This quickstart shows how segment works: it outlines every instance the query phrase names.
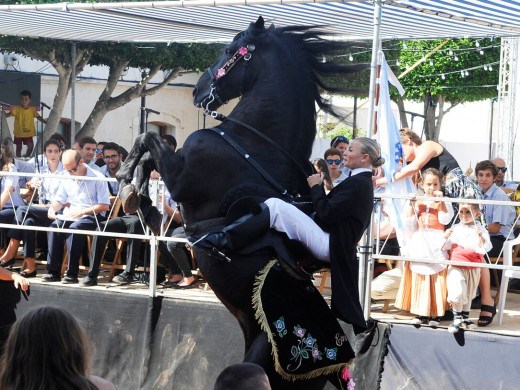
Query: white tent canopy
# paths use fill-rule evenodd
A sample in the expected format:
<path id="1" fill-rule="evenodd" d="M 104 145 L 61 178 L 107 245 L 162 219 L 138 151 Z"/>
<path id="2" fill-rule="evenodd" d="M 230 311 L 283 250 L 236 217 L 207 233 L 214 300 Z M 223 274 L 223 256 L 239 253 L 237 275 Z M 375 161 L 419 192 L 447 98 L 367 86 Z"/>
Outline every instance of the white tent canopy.
<path id="1" fill-rule="evenodd" d="M 374 25 L 373 16 L 374 8 L 373 1 L 348 0 L 338 1 L 314 0 L 183 0 L 179 1 L 166 1 L 119 3 L 73 3 L 39 4 L 0 6 L 0 34 L 41 37 L 78 41 L 199 42 L 229 42 L 237 32 L 244 30 L 249 22 L 255 20 L 260 15 L 277 26 L 296 25 L 321 25 L 342 39 L 372 40 Z M 383 2 L 380 35 L 382 39 L 422 39 L 446 37 L 459 38 L 463 37 L 506 36 L 520 35 L 520 0 L 429 0 L 407 1 L 387 0 Z"/>

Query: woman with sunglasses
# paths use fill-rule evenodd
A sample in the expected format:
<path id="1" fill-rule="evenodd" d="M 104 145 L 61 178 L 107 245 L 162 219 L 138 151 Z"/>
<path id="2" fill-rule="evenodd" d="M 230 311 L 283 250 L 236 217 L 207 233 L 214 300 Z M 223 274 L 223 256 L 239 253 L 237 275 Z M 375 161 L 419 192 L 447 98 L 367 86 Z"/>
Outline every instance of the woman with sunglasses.
<path id="1" fill-rule="evenodd" d="M 316 213 L 313 220 L 294 206 L 277 198 L 269 198 L 250 214 L 246 215 L 225 228 L 220 232 L 212 233 L 197 241 L 196 245 L 205 250 L 219 248 L 223 250 L 239 250 L 270 228 L 286 234 L 291 239 L 300 241 L 317 259 L 331 264 L 332 286 L 332 308 L 338 317 L 353 325 L 356 332 L 366 330 L 366 324 L 358 297 L 356 252 L 358 243 L 369 224 L 373 207 L 372 169 L 381 166 L 385 161 L 381 154 L 380 148 L 376 141 L 360 136 L 351 142 L 345 154 L 345 165 L 352 170 L 352 174 L 326 194 L 322 185 L 323 177 L 319 174 L 310 175 L 307 179 Z"/>
<path id="2" fill-rule="evenodd" d="M 342 152 L 335 148 L 331 148 L 326 150 L 324 154 L 324 160 L 327 162 L 328 170 L 330 177 L 332 186 L 330 188 L 325 185 L 326 194 L 334 187 L 340 183 L 348 177 L 348 172 L 346 173 L 340 168 L 343 164 L 343 156 Z"/>

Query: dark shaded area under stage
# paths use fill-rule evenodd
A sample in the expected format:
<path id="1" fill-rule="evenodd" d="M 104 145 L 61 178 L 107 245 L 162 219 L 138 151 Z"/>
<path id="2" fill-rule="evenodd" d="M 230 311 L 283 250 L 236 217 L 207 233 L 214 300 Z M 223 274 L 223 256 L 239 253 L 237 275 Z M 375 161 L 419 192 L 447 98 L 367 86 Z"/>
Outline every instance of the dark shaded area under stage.
<path id="1" fill-rule="evenodd" d="M 113 382 L 119 389 L 166 389 L 185 390 L 212 389 L 217 376 L 225 367 L 243 361 L 244 339 L 238 323 L 222 304 L 158 297 L 153 299 L 143 295 L 98 290 L 52 284 L 32 284 L 29 302 L 21 301 L 18 306 L 17 315 L 21 315 L 34 306 L 50 304 L 67 308 L 81 321 L 93 343 L 93 357 L 92 372 Z M 341 323 L 355 351 L 362 350 L 351 368 L 351 372 L 357 384 L 356 390 L 372 390 L 377 388 L 382 363 L 388 338 L 388 324 L 377 324 L 370 335 L 354 337 L 351 327 Z M 334 389 L 330 384 L 325 389 Z"/>
<path id="2" fill-rule="evenodd" d="M 36 305 L 51 304 L 67 308 L 81 321 L 93 343 L 93 373 L 109 379 L 120 389 L 211 389 L 219 373 L 227 366 L 242 361 L 244 345 L 242 333 L 237 322 L 222 304 L 160 297 L 152 299 L 144 295 L 53 285 L 32 284 L 29 302 L 21 301 L 18 306 L 18 316 Z M 454 336 L 444 328 L 416 327 L 409 325 L 393 325 L 378 323 L 369 336 L 361 335 L 355 338 L 350 327 L 342 324 L 351 344 L 358 353 L 351 370 L 358 390 L 377 390 L 383 358 L 385 367 L 382 373 L 381 388 L 386 390 L 405 389 L 517 389 L 520 381 L 520 337 L 498 335 L 493 333 L 467 331 Z M 387 346 L 389 352 L 385 359 Z M 329 384 L 326 389 L 334 388 Z"/>

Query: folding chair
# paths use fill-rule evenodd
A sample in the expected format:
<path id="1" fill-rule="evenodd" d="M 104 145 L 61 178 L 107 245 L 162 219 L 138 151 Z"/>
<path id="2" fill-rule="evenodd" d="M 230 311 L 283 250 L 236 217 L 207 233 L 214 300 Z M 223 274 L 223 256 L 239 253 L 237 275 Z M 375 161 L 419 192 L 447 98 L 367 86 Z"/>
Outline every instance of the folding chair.
<path id="1" fill-rule="evenodd" d="M 502 324 L 503 313 L 505 305 L 507 291 L 508 287 L 509 279 L 514 278 L 520 279 L 520 266 L 518 270 L 504 270 L 502 275 L 499 293 L 498 308 L 498 325 Z M 503 264 L 507 266 L 512 266 L 515 259 L 519 259 L 520 245 L 520 236 L 512 240 L 504 242 L 504 259 Z"/>

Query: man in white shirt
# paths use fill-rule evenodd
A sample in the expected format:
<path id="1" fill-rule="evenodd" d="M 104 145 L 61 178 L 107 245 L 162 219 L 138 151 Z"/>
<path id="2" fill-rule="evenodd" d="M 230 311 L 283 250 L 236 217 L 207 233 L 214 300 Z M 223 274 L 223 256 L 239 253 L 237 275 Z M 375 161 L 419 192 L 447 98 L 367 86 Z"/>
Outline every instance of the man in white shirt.
<path id="1" fill-rule="evenodd" d="M 51 227 L 87 230 L 94 230 L 99 227 L 99 223 L 105 220 L 105 212 L 109 210 L 110 201 L 108 187 L 104 181 L 73 179 L 63 180 L 48 211 L 49 218 L 55 220 Z M 42 277 L 42 281 L 47 282 L 62 281 L 62 283 L 78 283 L 79 260 L 86 242 L 86 235 L 54 232 L 50 232 L 49 237 L 49 250 L 47 260 L 47 269 L 49 274 Z M 78 152 L 69 149 L 63 154 L 62 161 L 65 172 L 63 176 L 69 176 L 104 177 L 101 173 L 93 170 L 86 165 Z M 66 276 L 61 279 L 60 275 L 65 240 L 67 244 L 69 260 Z"/>
<path id="2" fill-rule="evenodd" d="M 100 167 L 95 164 L 96 158 L 95 159 L 96 154 L 97 144 L 95 140 L 91 137 L 84 137 L 79 140 L 79 145 L 81 149 L 80 152 L 83 163 L 88 166 L 93 170 L 100 171 Z"/>

